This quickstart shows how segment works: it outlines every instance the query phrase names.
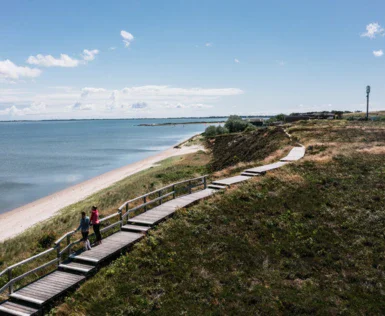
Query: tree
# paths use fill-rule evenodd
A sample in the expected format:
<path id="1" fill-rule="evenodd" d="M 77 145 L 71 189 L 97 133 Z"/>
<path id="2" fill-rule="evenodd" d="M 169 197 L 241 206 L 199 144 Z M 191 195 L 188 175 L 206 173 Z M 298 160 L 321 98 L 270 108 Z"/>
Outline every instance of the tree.
<path id="1" fill-rule="evenodd" d="M 225 124 L 225 128 L 227 128 L 230 133 L 241 132 L 245 130 L 248 124 L 248 122 L 244 121 L 240 116 L 236 115 L 230 115 L 228 119 Z"/>

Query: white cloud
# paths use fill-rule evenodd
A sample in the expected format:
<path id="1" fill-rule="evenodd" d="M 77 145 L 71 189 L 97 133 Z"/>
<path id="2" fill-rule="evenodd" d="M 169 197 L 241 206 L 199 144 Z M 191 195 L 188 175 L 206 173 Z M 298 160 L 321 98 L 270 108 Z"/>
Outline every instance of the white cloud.
<path id="1" fill-rule="evenodd" d="M 130 33 L 124 30 L 120 30 L 122 31 L 120 33 L 123 39 L 123 41 L 125 45 L 125 47 L 129 47 L 129 46 L 134 39 L 134 36 Z"/>
<path id="2" fill-rule="evenodd" d="M 182 103 L 178 103 L 174 104 L 168 102 L 164 102 L 162 106 L 163 108 L 174 109 L 186 109 L 190 108 L 193 109 L 197 109 L 212 108 L 213 106 L 200 103 L 195 104 L 191 104 L 187 105 Z"/>
<path id="3" fill-rule="evenodd" d="M 132 104 L 129 106 L 133 109 L 143 109 L 148 107 L 148 104 L 145 102 L 137 102 Z"/>
<path id="4" fill-rule="evenodd" d="M 109 50 L 115 50 L 117 48 L 115 47 L 110 47 Z"/>
<path id="5" fill-rule="evenodd" d="M 368 37 L 372 39 L 376 37 L 376 35 L 384 35 L 384 29 L 377 23 L 371 23 L 366 26 L 366 32 L 361 34 L 361 37 Z"/>
<path id="6" fill-rule="evenodd" d="M 207 47 L 211 47 L 214 45 L 210 42 L 208 42 L 204 45 Z"/>
<path id="7" fill-rule="evenodd" d="M 379 51 L 373 51 L 373 55 L 376 57 L 380 57 L 384 55 L 382 54 L 384 54 L 382 50 L 377 50 Z"/>
<path id="8" fill-rule="evenodd" d="M 165 96 L 224 96 L 244 94 L 241 89 L 233 88 L 209 89 L 199 88 L 176 88 L 168 86 L 149 85 L 143 86 L 126 88 L 122 89 L 123 94 L 134 95 L 142 95 Z"/>
<path id="9" fill-rule="evenodd" d="M 0 110 L 0 116 L 12 116 L 10 117 L 19 116 L 24 116 L 28 115 L 39 114 L 45 112 L 46 108 L 46 104 L 41 102 L 42 103 L 32 103 L 29 107 L 19 108 L 17 106 L 13 105 L 10 107 L 3 110 Z"/>
<path id="10" fill-rule="evenodd" d="M 205 88 L 175 87 L 164 85 L 146 85 L 113 90 L 100 87 L 86 87 L 79 89 L 72 87 L 47 87 L 45 91 L 40 92 L 33 87 L 30 89 L 26 86 L 15 88 L 0 89 L 0 119 L 10 119 L 12 115 L 20 119 L 26 118 L 41 119 L 101 118 L 137 117 L 147 115 L 154 117 L 177 116 L 193 116 L 197 113 L 205 113 L 205 115 L 216 115 L 214 111 L 210 111 L 210 107 L 215 106 L 219 108 L 219 104 L 224 105 L 232 97 L 244 93 L 241 89 L 233 88 Z M 48 105 L 46 109 L 42 106 L 38 107 L 42 102 Z"/>
<path id="11" fill-rule="evenodd" d="M 97 49 L 91 50 L 84 49 L 82 55 L 83 60 L 75 59 L 66 54 L 60 54 L 60 58 L 56 58 L 51 55 L 45 55 L 39 54 L 35 56 L 31 56 L 27 59 L 27 63 L 44 67 L 61 67 L 70 68 L 77 67 L 82 64 L 85 64 L 86 62 L 94 60 L 96 55 L 100 52 Z"/>
<path id="12" fill-rule="evenodd" d="M 35 56 L 31 56 L 27 59 L 27 63 L 40 66 L 47 67 L 77 67 L 80 63 L 80 61 L 72 58 L 65 54 L 61 54 L 59 58 L 55 58 L 51 55 L 45 55 L 39 54 Z"/>
<path id="13" fill-rule="evenodd" d="M 95 59 L 95 57 L 99 52 L 100 51 L 96 49 L 89 51 L 91 50 L 84 49 L 83 51 L 83 55 L 82 55 L 84 60 L 87 61 L 91 61 Z"/>
<path id="14" fill-rule="evenodd" d="M 236 63 L 240 63 L 241 62 L 237 59 L 234 59 L 235 64 Z"/>
<path id="15" fill-rule="evenodd" d="M 85 97 L 89 95 L 89 94 L 98 93 L 106 92 L 107 90 L 103 88 L 96 88 L 90 87 L 86 87 L 82 89 L 81 97 Z"/>
<path id="16" fill-rule="evenodd" d="M 88 110 L 92 110 L 94 109 L 94 105 L 92 104 L 83 104 L 80 102 L 76 102 L 71 108 L 71 109 L 76 110 L 83 110 L 81 111 Z"/>
<path id="17" fill-rule="evenodd" d="M 34 78 L 40 76 L 42 70 L 26 67 L 18 66 L 9 60 L 4 60 L 6 61 L 0 61 L 0 78 L 3 78 L 7 80 L 11 79 L 28 78 Z"/>

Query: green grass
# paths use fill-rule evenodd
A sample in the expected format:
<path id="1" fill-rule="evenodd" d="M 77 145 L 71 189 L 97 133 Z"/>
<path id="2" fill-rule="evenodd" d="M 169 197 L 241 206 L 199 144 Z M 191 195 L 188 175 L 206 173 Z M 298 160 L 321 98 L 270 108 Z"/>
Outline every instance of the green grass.
<path id="1" fill-rule="evenodd" d="M 370 138 L 367 131 L 358 125 L 353 146 L 343 128 L 338 136 L 333 129 L 323 129 L 322 137 L 333 142 L 309 148 L 309 154 L 305 159 L 212 198 L 188 210 L 182 209 L 171 219 L 161 224 L 129 252 L 101 271 L 51 313 L 59 315 L 137 315 L 150 313 L 164 315 L 241 315 L 320 314 L 382 315 L 385 311 L 383 281 L 385 254 L 384 224 L 385 220 L 385 188 L 384 143 L 379 146 L 377 137 Z M 292 132 L 306 145 L 311 144 L 319 138 L 300 129 Z M 360 151 L 375 147 L 376 151 Z"/>
<path id="2" fill-rule="evenodd" d="M 4 269 L 8 266 L 14 263 L 22 260 L 53 246 L 53 241 L 68 231 L 72 230 L 78 226 L 81 211 L 89 213 L 92 205 L 98 206 L 102 216 L 114 213 L 123 202 L 171 183 L 205 174 L 207 173 L 209 163 L 211 158 L 210 154 L 201 151 L 197 153 L 183 156 L 172 157 L 163 161 L 157 166 L 131 176 L 119 182 L 107 189 L 101 191 L 80 202 L 64 208 L 56 215 L 52 218 L 42 223 L 37 225 L 14 238 L 5 241 L 0 244 L 0 270 Z M 42 263 L 54 258 L 55 254 L 51 256 L 24 266 L 14 271 L 14 276 L 19 275 L 33 267 L 37 266 L 39 262 Z M 0 286 L 6 283 L 6 275 L 0 278 Z M 25 280 L 26 282 L 40 275 L 46 271 L 42 271 L 41 273 L 34 275 L 30 278 Z"/>

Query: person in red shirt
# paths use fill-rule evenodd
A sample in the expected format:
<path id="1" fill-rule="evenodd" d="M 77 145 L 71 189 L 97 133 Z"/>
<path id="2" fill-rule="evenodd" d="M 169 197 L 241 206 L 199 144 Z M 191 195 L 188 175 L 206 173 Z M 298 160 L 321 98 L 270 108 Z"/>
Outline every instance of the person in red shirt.
<path id="1" fill-rule="evenodd" d="M 102 239 L 100 231 L 100 225 L 99 214 L 98 210 L 96 206 L 92 206 L 92 210 L 90 220 L 90 224 L 92 225 L 96 238 L 96 244 L 99 245 L 102 243 L 101 240 Z"/>

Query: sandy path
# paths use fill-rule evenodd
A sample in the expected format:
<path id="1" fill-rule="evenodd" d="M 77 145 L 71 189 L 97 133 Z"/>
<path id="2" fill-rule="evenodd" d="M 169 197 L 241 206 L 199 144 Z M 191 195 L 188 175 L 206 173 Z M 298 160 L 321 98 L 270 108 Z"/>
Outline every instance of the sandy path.
<path id="1" fill-rule="evenodd" d="M 0 241 L 13 237 L 39 222 L 43 221 L 49 218 L 62 208 L 80 201 L 93 194 L 112 185 L 113 184 L 129 176 L 138 172 L 149 168 L 155 164 L 165 159 L 170 157 L 192 153 L 204 148 L 200 146 L 184 146 L 180 149 L 170 148 L 160 153 L 145 159 L 111 171 L 86 181 L 50 195 L 18 208 L 0 215 Z"/>

